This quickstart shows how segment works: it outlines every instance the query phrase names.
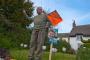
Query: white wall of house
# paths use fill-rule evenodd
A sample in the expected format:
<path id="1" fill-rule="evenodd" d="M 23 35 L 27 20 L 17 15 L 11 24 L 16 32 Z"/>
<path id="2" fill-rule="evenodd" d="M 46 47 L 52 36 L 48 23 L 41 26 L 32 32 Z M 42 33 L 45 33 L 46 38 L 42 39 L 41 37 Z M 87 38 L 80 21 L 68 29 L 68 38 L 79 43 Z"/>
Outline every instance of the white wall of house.
<path id="1" fill-rule="evenodd" d="M 71 48 L 73 48 L 75 50 L 79 49 L 78 48 L 78 44 L 76 39 L 78 38 L 74 37 L 70 37 L 69 44 L 70 42 Z"/>
<path id="2" fill-rule="evenodd" d="M 62 40 L 66 40 L 64 41 L 69 42 L 68 37 L 63 37 Z"/>
<path id="3" fill-rule="evenodd" d="M 82 36 L 83 40 L 87 40 L 90 39 L 90 37 L 83 37 Z"/>
<path id="4" fill-rule="evenodd" d="M 70 41 L 69 41 L 71 46 L 74 50 L 78 50 L 78 49 L 82 43 L 81 41 L 81 37 L 84 39 L 82 40 L 86 40 L 90 39 L 90 37 L 84 37 L 80 35 L 75 36 L 77 37 L 70 37 Z"/>

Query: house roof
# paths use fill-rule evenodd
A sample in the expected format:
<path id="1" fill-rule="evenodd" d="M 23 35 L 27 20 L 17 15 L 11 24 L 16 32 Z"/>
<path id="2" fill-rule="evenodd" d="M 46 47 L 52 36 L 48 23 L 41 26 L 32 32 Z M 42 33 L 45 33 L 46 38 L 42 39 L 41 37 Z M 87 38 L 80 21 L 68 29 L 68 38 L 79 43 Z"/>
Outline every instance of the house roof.
<path id="1" fill-rule="evenodd" d="M 69 33 L 60 33 L 59 32 L 58 37 L 69 37 Z"/>
<path id="2" fill-rule="evenodd" d="M 73 27 L 70 33 L 70 36 L 82 35 L 85 36 L 90 36 L 90 24 L 86 25 L 77 26 Z"/>

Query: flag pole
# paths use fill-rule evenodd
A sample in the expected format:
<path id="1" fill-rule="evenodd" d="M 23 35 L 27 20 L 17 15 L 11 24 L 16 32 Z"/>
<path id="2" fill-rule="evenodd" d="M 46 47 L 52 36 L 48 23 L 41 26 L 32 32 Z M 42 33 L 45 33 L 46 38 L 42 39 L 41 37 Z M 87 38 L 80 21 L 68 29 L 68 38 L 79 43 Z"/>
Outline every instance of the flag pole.
<path id="1" fill-rule="evenodd" d="M 50 51 L 49 56 L 49 60 L 51 60 L 52 56 L 52 51 L 53 43 L 51 43 L 50 46 Z"/>

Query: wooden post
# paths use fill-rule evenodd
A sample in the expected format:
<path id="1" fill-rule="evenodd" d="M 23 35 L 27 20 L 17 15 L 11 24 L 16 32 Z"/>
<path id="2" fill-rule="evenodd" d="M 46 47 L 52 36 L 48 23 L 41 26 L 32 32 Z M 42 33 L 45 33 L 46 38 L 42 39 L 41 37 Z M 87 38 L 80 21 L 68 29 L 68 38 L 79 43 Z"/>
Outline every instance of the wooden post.
<path id="1" fill-rule="evenodd" d="M 52 56 L 52 51 L 53 43 L 51 43 L 50 48 L 49 59 L 50 60 L 51 60 Z"/>

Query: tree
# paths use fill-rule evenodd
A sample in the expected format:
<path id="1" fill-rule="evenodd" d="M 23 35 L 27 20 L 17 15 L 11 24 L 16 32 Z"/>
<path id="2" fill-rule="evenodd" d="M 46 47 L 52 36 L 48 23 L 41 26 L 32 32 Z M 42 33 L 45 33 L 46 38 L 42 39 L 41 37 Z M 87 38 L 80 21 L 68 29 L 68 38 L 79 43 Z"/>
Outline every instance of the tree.
<path id="1" fill-rule="evenodd" d="M 30 22 L 29 21 L 31 20 L 27 20 L 27 19 L 24 14 L 23 11 L 24 9 L 28 15 L 31 16 L 32 16 L 33 7 L 32 4 L 34 3 L 28 2 L 24 2 L 24 0 L 0 0 L 1 5 L 0 6 L 0 10 L 1 8 L 0 12 L 1 12 L 0 15 L 1 13 L 4 17 L 5 18 L 6 18 L 9 25 L 11 23 L 15 25 L 16 23 L 20 24 L 24 27 L 26 27 L 26 24 L 27 26 Z"/>
<path id="2" fill-rule="evenodd" d="M 32 32 L 25 27 L 28 26 L 32 21 L 29 19 L 28 18 L 26 15 L 27 14 L 30 18 L 32 16 L 33 12 L 34 9 L 33 4 L 32 2 L 25 2 L 25 0 L 0 0 L 0 36 L 1 34 L 0 39 L 2 40 L 4 38 L 6 39 L 4 41 L 8 40 L 9 42 L 10 40 L 11 46 L 19 46 L 20 43 L 28 43 L 28 42 L 30 39 L 30 33 Z M 26 13 L 23 12 L 24 10 L 25 12 Z M 1 37 L 2 35 L 3 37 L 3 38 Z M 3 43 L 2 46 L 4 46 Z"/>

